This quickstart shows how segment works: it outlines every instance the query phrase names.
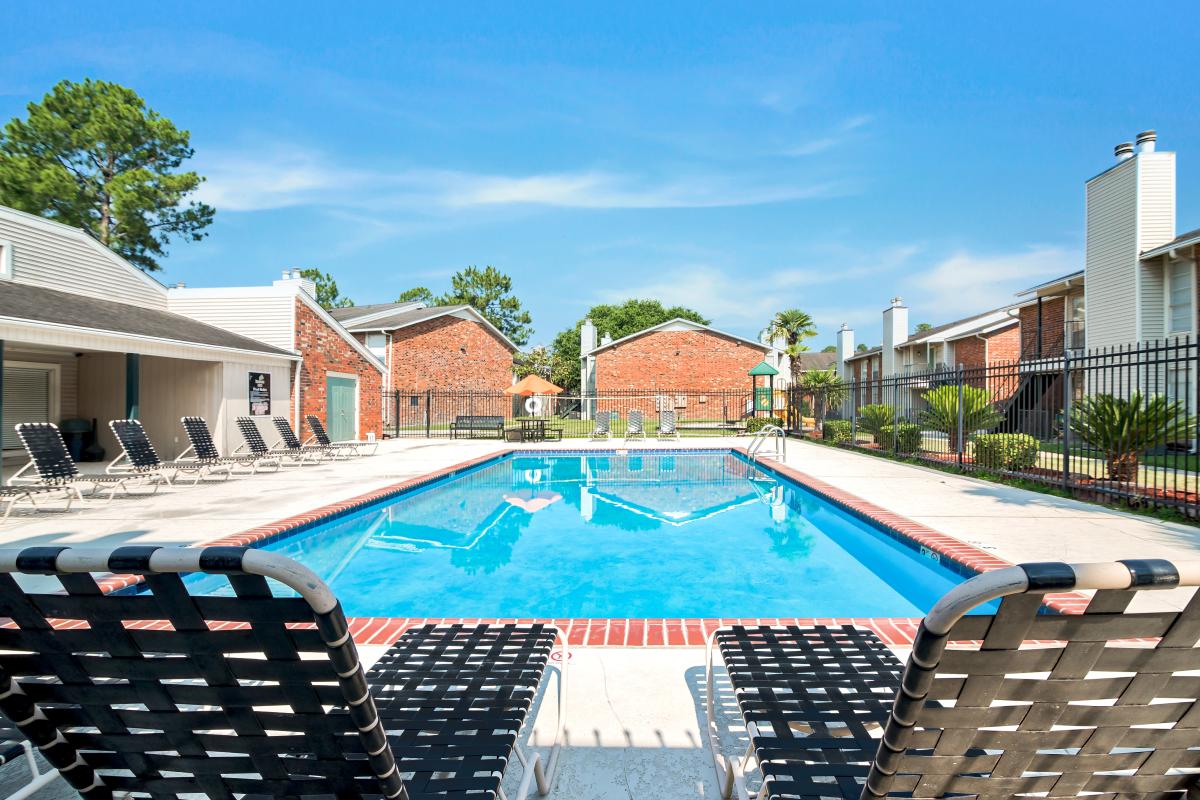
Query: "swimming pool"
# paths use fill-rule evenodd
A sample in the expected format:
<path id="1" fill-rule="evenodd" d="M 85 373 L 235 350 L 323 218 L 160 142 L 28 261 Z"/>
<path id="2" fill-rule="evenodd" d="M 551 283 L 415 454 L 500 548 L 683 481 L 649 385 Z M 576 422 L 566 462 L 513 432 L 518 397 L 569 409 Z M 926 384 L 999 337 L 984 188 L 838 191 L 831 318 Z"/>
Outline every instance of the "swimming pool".
<path id="1" fill-rule="evenodd" d="M 570 454 L 514 453 L 269 543 L 264 547 L 304 563 L 330 584 L 349 616 L 500 618 L 908 617 L 921 615 L 963 576 L 811 491 L 730 451 L 591 452 Z"/>

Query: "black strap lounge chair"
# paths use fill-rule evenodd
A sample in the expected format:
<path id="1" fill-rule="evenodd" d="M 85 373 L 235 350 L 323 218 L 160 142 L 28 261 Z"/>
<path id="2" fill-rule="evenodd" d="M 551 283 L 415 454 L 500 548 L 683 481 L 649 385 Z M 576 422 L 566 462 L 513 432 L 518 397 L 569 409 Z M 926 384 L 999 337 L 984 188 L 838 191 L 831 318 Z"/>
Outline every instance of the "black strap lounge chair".
<path id="1" fill-rule="evenodd" d="M 521 752 L 517 740 L 546 671 L 558 631 L 541 625 L 478 625 L 428 626 L 406 632 L 365 675 L 339 602 L 317 576 L 294 561 L 266 551 L 241 548 L 162 548 L 139 546 L 108 550 L 47 547 L 0 551 L 0 602 L 13 624 L 0 629 L 0 710 L 86 800 L 129 795 L 159 798 L 456 798 L 500 796 L 504 771 L 513 754 L 526 766 L 516 798 L 524 798 L 535 781 L 543 795 L 552 787 L 560 747 L 557 739 L 547 760 Z M 102 594 L 92 573 L 105 571 L 145 575 L 147 592 L 117 596 Z M 184 573 L 208 573 L 232 596 L 192 596 Z M 56 576 L 61 591 L 25 592 L 10 573 Z M 267 578 L 280 582 L 300 596 L 273 596 Z M 558 681 L 561 729 L 562 673 Z"/>
<path id="2" fill-rule="evenodd" d="M 347 451 L 364 455 L 372 455 L 378 450 L 378 441 L 367 441 L 347 440 L 332 442 L 321 420 L 316 415 L 306 415 L 305 419 L 312 433 L 306 443 L 312 442 L 327 447 L 343 448 Z M 363 452 L 366 448 L 371 448 L 369 453 Z"/>
<path id="3" fill-rule="evenodd" d="M 611 438 L 611 426 L 612 416 L 611 412 L 605 411 L 598 411 L 595 415 L 595 422 L 594 429 L 591 435 L 591 439 L 596 440 Z"/>
<path id="4" fill-rule="evenodd" d="M 0 503 L 4 503 L 4 512 L 0 519 L 0 523 L 6 521 L 9 517 L 16 504 L 23 501 L 28 502 L 33 509 L 37 509 L 38 499 L 44 499 L 43 496 L 60 495 L 65 498 L 66 502 L 65 510 L 69 510 L 70 506 L 76 495 L 75 491 L 70 491 L 63 487 L 48 485 L 20 485 L 16 486 L 0 486 Z"/>
<path id="5" fill-rule="evenodd" d="M 307 458 L 320 461 L 327 457 L 334 458 L 338 455 L 336 451 L 332 446 L 327 447 L 319 444 L 303 444 L 296 435 L 287 419 L 280 416 L 273 416 L 272 422 L 281 439 L 275 446 L 276 451 L 283 452 L 298 458 Z"/>
<path id="6" fill-rule="evenodd" d="M 978 575 L 947 593 L 922 620 L 906 667 L 869 631 L 848 627 L 733 627 L 717 630 L 710 639 L 708 675 L 709 735 L 718 782 L 725 797 L 799 798 L 968 797 L 989 800 L 1018 797 L 1189 798 L 1200 796 L 1200 591 L 1180 611 L 1129 609 L 1157 590 L 1200 585 L 1200 562 L 1176 565 L 1160 560 L 1134 560 L 1103 564 L 1028 564 Z M 714 712 L 712 660 L 714 646 L 724 662 L 750 742 L 743 760 L 722 756 Z M 1096 590 L 1083 614 L 1042 613 L 1045 593 Z M 744 770 L 756 761 L 762 776 L 761 792 L 749 793 Z M 996 613 L 968 614 L 997 599 L 1002 599 Z"/>
<path id="7" fill-rule="evenodd" d="M 167 465 L 160 459 L 141 422 L 133 419 L 110 420 L 109 426 L 122 448 L 122 453 L 106 466 L 107 474 L 122 475 L 136 474 L 159 479 L 171 485 L 173 478 L 184 472 L 194 475 L 193 484 L 198 483 L 201 478 L 213 471 L 224 472 L 226 479 L 231 475 L 228 466 L 203 464 L 198 462 L 184 462 Z"/>
<path id="8" fill-rule="evenodd" d="M 234 450 L 235 455 L 242 454 L 243 449 L 250 455 L 255 458 L 258 465 L 272 463 L 278 467 L 283 467 L 283 457 L 288 457 L 291 463 L 298 464 L 305 463 L 306 459 L 296 455 L 275 451 L 267 446 L 256 423 L 252 417 L 238 417 L 235 421 L 244 443 Z"/>
<path id="9" fill-rule="evenodd" d="M 181 421 L 189 441 L 189 446 L 174 462 L 178 464 L 189 464 L 196 463 L 208 465 L 213 468 L 227 467 L 230 473 L 238 466 L 244 466 L 254 473 L 261 464 L 273 465 L 278 468 L 278 461 L 270 457 L 260 464 L 260 458 L 250 454 L 222 456 L 216 447 L 206 420 L 198 416 L 184 416 Z"/>
<path id="10" fill-rule="evenodd" d="M 628 440 L 635 438 L 645 438 L 644 421 L 644 416 L 641 411 L 636 410 L 632 410 L 628 413 L 625 439 Z"/>
<path id="11" fill-rule="evenodd" d="M 89 486 L 93 495 L 107 489 L 109 502 L 119 490 L 129 493 L 129 485 L 150 483 L 154 488 L 153 493 L 157 492 L 160 482 L 149 476 L 139 475 L 84 475 L 80 473 L 68 450 L 57 426 L 48 422 L 18 423 L 15 428 L 31 461 L 9 478 L 9 486 L 36 485 L 62 488 L 74 492 L 76 497 L 82 499 L 81 485 Z"/>
<path id="12" fill-rule="evenodd" d="M 664 438 L 679 439 L 680 437 L 676 412 L 672 410 L 664 410 L 659 412 L 659 420 L 657 438 Z"/>

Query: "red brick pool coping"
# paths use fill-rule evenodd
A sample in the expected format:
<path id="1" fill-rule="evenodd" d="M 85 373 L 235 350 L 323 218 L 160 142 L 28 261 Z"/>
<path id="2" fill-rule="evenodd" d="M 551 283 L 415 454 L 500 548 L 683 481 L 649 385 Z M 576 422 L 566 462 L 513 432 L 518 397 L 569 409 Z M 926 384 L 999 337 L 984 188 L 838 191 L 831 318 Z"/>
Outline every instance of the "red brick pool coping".
<path id="1" fill-rule="evenodd" d="M 388 645 L 407 629 L 425 624 L 541 622 L 557 625 L 572 646 L 702 646 L 708 634 L 720 626 L 733 624 L 832 625 L 850 624 L 871 629 L 888 645 L 911 645 L 920 618 L 870 618 L 565 619 L 394 618 L 358 617 L 349 619 L 354 641 L 364 645 Z M 758 462 L 761 466 L 820 494 L 846 510 L 910 540 L 969 571 L 980 573 L 1014 566 L 1006 560 L 885 509 L 816 478 L 776 462 Z M 395 484 L 232 535 L 205 542 L 196 546 L 252 546 L 285 535 L 299 528 L 347 512 L 513 453 L 537 453 L 541 451 L 510 448 L 477 457 Z M 1079 593 L 1046 594 L 1045 605 L 1061 613 L 1083 613 L 1089 598 Z M 106 593 L 137 585 L 143 578 L 132 575 L 113 575 L 100 580 L 100 589 Z M 660 452 L 656 449 L 617 448 L 624 451 Z M 731 448 L 745 455 L 744 448 Z M 594 452 L 580 447 L 579 453 Z"/>

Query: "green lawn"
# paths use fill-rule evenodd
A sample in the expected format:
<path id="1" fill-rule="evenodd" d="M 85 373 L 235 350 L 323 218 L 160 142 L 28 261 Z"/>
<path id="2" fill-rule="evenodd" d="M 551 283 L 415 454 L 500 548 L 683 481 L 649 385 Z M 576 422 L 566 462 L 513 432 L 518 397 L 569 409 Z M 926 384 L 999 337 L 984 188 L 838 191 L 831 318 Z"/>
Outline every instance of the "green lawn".
<path id="1" fill-rule="evenodd" d="M 1184 453 L 1171 453 L 1173 454 L 1143 455 L 1140 460 L 1141 464 L 1148 467 L 1158 467 L 1193 472 L 1200 471 L 1200 456 Z M 1070 452 L 1073 460 L 1077 458 L 1083 458 L 1104 460 L 1104 453 L 1093 449 L 1084 447 L 1071 447 Z M 1060 457 L 1063 452 L 1062 442 L 1052 441 L 1044 441 L 1039 444 L 1039 449 L 1044 453 L 1050 453 Z"/>

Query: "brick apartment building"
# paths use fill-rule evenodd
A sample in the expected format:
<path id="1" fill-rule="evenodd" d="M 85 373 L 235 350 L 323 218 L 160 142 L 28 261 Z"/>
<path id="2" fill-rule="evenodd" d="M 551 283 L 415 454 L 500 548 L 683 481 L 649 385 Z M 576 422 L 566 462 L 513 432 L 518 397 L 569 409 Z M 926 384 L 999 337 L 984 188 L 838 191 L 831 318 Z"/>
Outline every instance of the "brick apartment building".
<path id="1" fill-rule="evenodd" d="M 877 381 L 881 378 L 928 373 L 959 368 L 969 370 L 1015 362 L 1021 354 L 1021 327 L 1016 307 L 1008 306 L 939 325 L 917 333 L 909 333 L 909 310 L 897 296 L 883 313 L 883 345 L 855 353 L 854 331 L 846 326 L 839 331 L 837 344 L 842 376 L 845 380 L 857 382 Z M 988 377 L 988 388 L 994 400 L 1005 400 L 1017 390 L 1017 380 Z M 859 403 L 882 402 L 880 387 L 874 384 Z M 910 390 L 918 393 L 926 391 L 928 384 L 916 380 Z"/>
<path id="2" fill-rule="evenodd" d="M 350 333 L 385 365 L 386 375 L 384 389 L 388 391 L 415 392 L 435 390 L 499 392 L 513 383 L 513 359 L 518 347 L 473 307 L 465 305 L 427 307 L 419 303 L 391 303 L 336 309 L 332 313 Z"/>

